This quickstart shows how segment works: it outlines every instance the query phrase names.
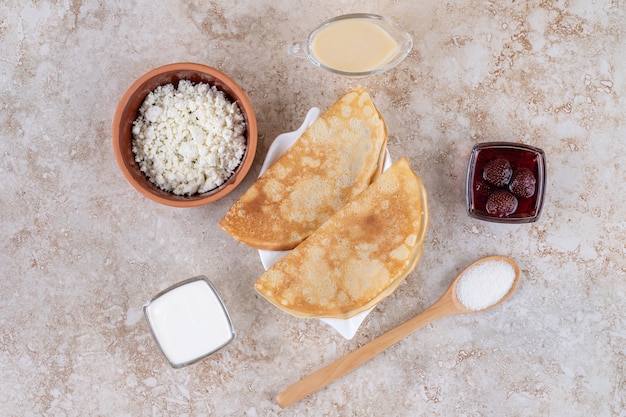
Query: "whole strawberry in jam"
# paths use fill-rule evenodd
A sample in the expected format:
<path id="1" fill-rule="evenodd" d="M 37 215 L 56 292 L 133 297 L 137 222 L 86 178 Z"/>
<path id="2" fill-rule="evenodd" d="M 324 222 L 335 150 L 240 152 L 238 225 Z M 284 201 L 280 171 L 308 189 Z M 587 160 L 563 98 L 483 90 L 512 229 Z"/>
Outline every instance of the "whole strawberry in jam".
<path id="1" fill-rule="evenodd" d="M 475 181 L 474 188 L 474 194 L 475 198 L 485 199 L 498 187 L 496 187 L 490 183 L 483 179 Z"/>
<path id="2" fill-rule="evenodd" d="M 522 198 L 528 198 L 532 197 L 535 193 L 536 185 L 536 179 L 534 175 L 530 169 L 523 167 L 517 169 L 514 173 L 509 184 L 509 190 L 515 195 Z"/>
<path id="3" fill-rule="evenodd" d="M 495 185 L 497 187 L 502 187 L 507 185 L 512 177 L 513 171 L 512 167 L 510 163 L 507 159 L 502 158 L 498 158 L 490 161 L 486 164 L 483 170 L 483 179 L 491 184 Z"/>
<path id="4" fill-rule="evenodd" d="M 486 211 L 491 215 L 498 217 L 505 217 L 515 212 L 518 205 L 518 201 L 516 197 L 508 191 L 502 190 L 495 190 L 488 198 L 486 204 Z"/>

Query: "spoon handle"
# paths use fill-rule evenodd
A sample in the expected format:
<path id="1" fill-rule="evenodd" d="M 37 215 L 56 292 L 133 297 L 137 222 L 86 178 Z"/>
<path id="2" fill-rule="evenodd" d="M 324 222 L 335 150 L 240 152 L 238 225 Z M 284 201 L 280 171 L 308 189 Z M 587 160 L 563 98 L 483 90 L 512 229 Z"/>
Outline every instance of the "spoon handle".
<path id="1" fill-rule="evenodd" d="M 279 406 L 284 408 L 292 404 L 326 386 L 338 378 L 351 371 L 413 332 L 426 325 L 441 318 L 451 315 L 457 312 L 451 305 L 449 298 L 442 297 L 439 301 L 420 314 L 392 329 L 345 356 L 313 373 L 279 393 L 276 400 Z"/>

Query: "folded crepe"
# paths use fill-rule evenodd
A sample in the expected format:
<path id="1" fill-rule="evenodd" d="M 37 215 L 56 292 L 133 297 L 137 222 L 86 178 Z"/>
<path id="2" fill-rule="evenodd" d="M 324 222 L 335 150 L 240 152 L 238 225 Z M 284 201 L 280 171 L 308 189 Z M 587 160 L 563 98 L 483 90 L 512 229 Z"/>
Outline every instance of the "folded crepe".
<path id="1" fill-rule="evenodd" d="M 382 117 L 374 105 L 367 91 L 361 86 L 346 94 L 319 116 L 290 149 L 262 174 L 229 210 L 218 225 L 237 240 L 254 248 L 266 250 L 291 250 L 306 238 L 336 211 L 366 188 L 382 172 L 387 140 L 387 131 Z"/>
<path id="2" fill-rule="evenodd" d="M 403 158 L 395 163 L 372 183 L 369 187 L 338 211 L 292 251 L 268 269 L 255 284 L 255 289 L 277 307 L 298 317 L 313 318 L 334 318 L 347 319 L 372 307 L 391 294 L 416 266 L 421 254 L 428 221 L 427 196 L 422 181 L 411 169 L 407 159 Z"/>

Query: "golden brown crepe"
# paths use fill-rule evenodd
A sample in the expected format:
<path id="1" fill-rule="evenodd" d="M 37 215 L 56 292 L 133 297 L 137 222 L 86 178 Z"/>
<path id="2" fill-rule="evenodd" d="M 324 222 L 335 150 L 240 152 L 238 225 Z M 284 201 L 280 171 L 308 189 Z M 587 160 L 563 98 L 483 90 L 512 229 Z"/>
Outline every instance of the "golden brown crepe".
<path id="1" fill-rule="evenodd" d="M 267 270 L 255 284 L 255 289 L 271 302 L 281 309 L 299 317 L 338 318 L 346 319 L 370 308 L 392 293 L 416 266 L 422 251 L 422 243 L 428 224 L 427 197 L 422 181 L 411 169 L 407 159 L 403 158 L 395 163 L 379 177 L 364 191 L 343 207 L 292 251 Z"/>
<path id="2" fill-rule="evenodd" d="M 306 238 L 336 211 L 366 188 L 382 171 L 387 140 L 386 126 L 366 90 L 361 86 L 346 94 L 319 116 L 294 144 L 265 172 L 252 185 L 229 210 L 219 224 L 224 230 L 240 242 L 258 249 L 271 250 L 285 250 L 292 249 Z"/>

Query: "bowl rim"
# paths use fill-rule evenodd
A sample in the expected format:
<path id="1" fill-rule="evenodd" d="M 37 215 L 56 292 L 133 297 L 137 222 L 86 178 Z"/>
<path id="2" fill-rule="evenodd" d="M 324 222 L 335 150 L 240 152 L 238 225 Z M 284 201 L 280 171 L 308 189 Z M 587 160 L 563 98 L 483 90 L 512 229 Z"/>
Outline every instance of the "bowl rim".
<path id="1" fill-rule="evenodd" d="M 142 195 L 158 203 L 175 207 L 195 207 L 211 203 L 222 198 L 234 190 L 246 177 L 254 161 L 258 143 L 258 130 L 255 114 L 250 100 L 239 84 L 230 77 L 216 68 L 202 64 L 190 62 L 178 62 L 157 67 L 147 72 L 135 80 L 126 90 L 118 102 L 113 119 L 112 130 L 112 139 L 113 149 L 117 163 L 122 173 L 129 183 Z M 131 101 L 137 92 L 141 90 L 154 79 L 165 74 L 173 74 L 177 72 L 190 74 L 177 77 L 178 81 L 189 78 L 192 73 L 199 73 L 215 81 L 207 83 L 215 86 L 226 94 L 232 101 L 237 103 L 246 121 L 246 149 L 239 166 L 230 178 L 217 188 L 204 193 L 187 196 L 179 196 L 160 189 L 155 185 L 147 181 L 151 186 L 146 187 L 143 180 L 139 181 L 132 172 L 124 155 L 127 151 L 122 148 L 122 134 L 124 118 L 128 111 Z M 139 100 L 139 105 L 143 102 L 145 96 Z M 224 91 L 225 87 L 231 91 Z"/>

